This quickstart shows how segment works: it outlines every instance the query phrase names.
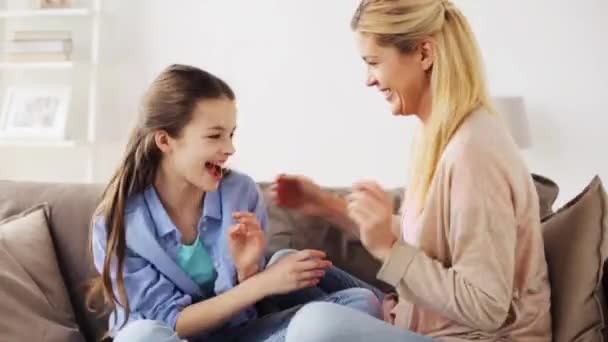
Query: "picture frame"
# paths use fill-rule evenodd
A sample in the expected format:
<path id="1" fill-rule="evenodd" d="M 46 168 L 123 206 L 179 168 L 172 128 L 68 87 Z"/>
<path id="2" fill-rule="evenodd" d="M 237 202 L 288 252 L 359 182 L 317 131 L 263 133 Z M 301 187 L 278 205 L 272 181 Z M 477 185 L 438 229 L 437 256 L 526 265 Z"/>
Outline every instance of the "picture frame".
<path id="1" fill-rule="evenodd" d="M 60 86 L 56 87 L 9 87 L 6 91 L 0 121 L 0 138 L 11 138 L 45 140 L 61 140 L 65 139 L 66 126 L 71 97 L 71 88 L 67 86 Z"/>
<path id="2" fill-rule="evenodd" d="M 39 2 L 39 8 L 44 9 L 50 9 L 67 8 L 71 8 L 72 4 L 72 0 L 38 0 Z"/>

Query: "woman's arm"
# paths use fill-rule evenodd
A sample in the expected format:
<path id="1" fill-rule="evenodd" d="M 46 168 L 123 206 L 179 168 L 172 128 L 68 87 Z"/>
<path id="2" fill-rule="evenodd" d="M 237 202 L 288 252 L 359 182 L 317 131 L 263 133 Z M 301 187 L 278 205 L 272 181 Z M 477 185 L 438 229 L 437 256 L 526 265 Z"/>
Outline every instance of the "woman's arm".
<path id="1" fill-rule="evenodd" d="M 427 203 L 438 201 L 449 203 L 449 210 L 444 214 L 448 217 L 431 218 L 432 213 L 423 214 L 422 222 L 436 225 L 440 235 L 446 231 L 449 247 L 449 263 L 439 261 L 417 248 L 405 243 L 395 243 L 378 275 L 380 279 L 394 286 L 403 298 L 467 326 L 484 331 L 493 332 L 500 328 L 506 321 L 512 299 L 515 268 L 515 255 L 518 227 L 515 215 L 511 189 L 504 170 L 498 168 L 500 164 L 474 151 L 465 153 L 450 167 L 438 172 L 437 177 L 446 177 L 438 184 L 445 184 L 444 188 L 430 194 Z"/>
<path id="2" fill-rule="evenodd" d="M 358 239 L 359 239 L 359 229 L 357 225 L 348 215 L 347 207 L 348 205 L 347 201 L 343 198 L 329 192 L 323 191 L 322 195 L 321 208 L 322 206 L 321 217 L 329 222 L 334 226 Z"/>
<path id="3" fill-rule="evenodd" d="M 359 233 L 359 226 L 348 216 L 348 204 L 346 199 L 334 193 L 324 190 L 310 179 L 306 177 L 298 175 L 280 175 L 269 190 L 269 196 L 273 204 L 286 208 L 297 211 L 305 215 L 313 216 L 322 218 L 330 223 L 337 228 L 349 234 L 358 240 L 360 238 Z M 396 237 L 400 238 L 400 219 L 398 215 L 394 215 L 392 222 L 391 230 Z"/>
<path id="4" fill-rule="evenodd" d="M 331 223 L 337 228 L 359 239 L 359 226 L 348 216 L 348 202 L 343 198 L 329 192 L 323 192 L 324 199 L 323 204 L 324 211 L 322 217 L 324 219 Z M 392 215 L 392 221 L 391 230 L 397 239 L 401 238 L 401 215 Z"/>

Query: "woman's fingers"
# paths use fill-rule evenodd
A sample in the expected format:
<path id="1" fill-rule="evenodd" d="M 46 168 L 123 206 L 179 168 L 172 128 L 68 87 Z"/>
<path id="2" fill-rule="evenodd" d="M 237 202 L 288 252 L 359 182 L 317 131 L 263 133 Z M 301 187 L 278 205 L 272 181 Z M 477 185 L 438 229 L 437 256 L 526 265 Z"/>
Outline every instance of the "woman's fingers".
<path id="1" fill-rule="evenodd" d="M 377 182 L 371 181 L 361 181 L 363 182 L 358 182 L 353 185 L 354 192 L 361 191 L 369 194 L 378 200 L 383 202 L 388 200 L 388 196 L 386 192 Z"/>
<path id="2" fill-rule="evenodd" d="M 380 201 L 368 194 L 360 192 L 356 192 L 349 195 L 347 199 L 347 204 L 349 208 L 353 206 L 365 207 L 372 211 L 377 212 L 381 212 L 386 206 Z"/>

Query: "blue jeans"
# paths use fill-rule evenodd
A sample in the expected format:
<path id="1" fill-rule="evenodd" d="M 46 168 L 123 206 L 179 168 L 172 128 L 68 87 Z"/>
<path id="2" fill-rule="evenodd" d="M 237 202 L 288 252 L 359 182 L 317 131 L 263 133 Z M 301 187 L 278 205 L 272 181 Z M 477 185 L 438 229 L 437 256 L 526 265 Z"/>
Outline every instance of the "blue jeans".
<path id="1" fill-rule="evenodd" d="M 202 341 L 207 342 L 224 341 L 279 342 L 284 342 L 289 322 L 303 305 L 313 301 L 348 307 L 352 310 L 379 321 L 382 315 L 381 302 L 384 295 L 381 291 L 332 266 L 316 287 L 305 289 L 281 296 L 274 296 L 265 301 L 273 307 L 274 311 L 240 326 L 221 329 Z M 113 342 L 178 342 L 182 341 L 172 329 L 161 322 L 145 320 L 131 322 L 118 332 Z M 268 263 L 268 267 L 284 256 L 294 252 L 294 250 L 281 250 L 273 255 Z"/>
<path id="2" fill-rule="evenodd" d="M 322 302 L 315 302 L 304 305 L 294 316 L 289 323 L 285 340 L 287 342 L 366 342 L 370 341 L 379 342 L 433 342 L 431 338 L 415 334 L 407 330 L 389 324 L 376 318 L 345 306 Z"/>

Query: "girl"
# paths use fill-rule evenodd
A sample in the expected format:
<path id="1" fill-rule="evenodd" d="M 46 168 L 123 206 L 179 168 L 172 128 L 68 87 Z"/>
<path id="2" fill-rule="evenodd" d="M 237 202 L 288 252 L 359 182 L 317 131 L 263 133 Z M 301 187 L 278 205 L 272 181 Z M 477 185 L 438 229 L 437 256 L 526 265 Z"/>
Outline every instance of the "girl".
<path id="1" fill-rule="evenodd" d="M 330 196 L 304 177 L 283 177 L 279 182 L 288 182 L 292 185 L 275 188 L 275 196 L 286 198 L 280 202 L 307 213 L 322 216 L 359 237 L 368 251 L 383 263 L 377 277 L 394 287 L 400 298 L 385 323 L 352 310 L 327 303 L 308 303 L 290 322 L 287 341 L 422 341 L 432 339 L 446 341 L 551 341 L 550 290 L 540 223 L 537 194 L 531 176 L 510 134 L 493 110 L 483 75 L 481 56 L 474 36 L 464 15 L 450 0 L 363 0 L 352 20 L 362 59 L 368 66 L 367 85 L 378 89 L 387 100 L 394 115 L 414 114 L 423 125 L 401 219 L 393 220 L 391 198 L 377 183 L 367 181 L 355 185 L 353 193 L 345 199 Z M 281 189 L 296 189 L 281 194 Z"/>
<path id="2" fill-rule="evenodd" d="M 261 194 L 252 179 L 240 173 L 226 171 L 225 164 L 235 151 L 232 140 L 236 127 L 236 110 L 234 93 L 224 81 L 202 70 L 184 65 L 173 65 L 164 70 L 152 84 L 144 99 L 138 123 L 130 138 L 124 158 L 105 191 L 95 216 L 92 232 L 92 246 L 95 265 L 100 274 L 91 294 L 103 293 L 104 300 L 114 308 L 110 321 L 110 332 L 116 342 L 157 341 L 177 341 L 181 339 L 212 340 L 282 341 L 286 324 L 298 308 L 277 305 L 286 310 L 260 318 L 253 305 L 264 298 L 309 288 L 292 296 L 288 302 L 297 304 L 311 299 L 335 302 L 378 316 L 380 304 L 375 294 L 368 290 L 355 288 L 329 293 L 323 288 L 312 288 L 333 271 L 323 252 L 311 250 L 276 255 L 271 262 L 272 267 L 264 268 L 264 231 L 268 220 Z"/>

